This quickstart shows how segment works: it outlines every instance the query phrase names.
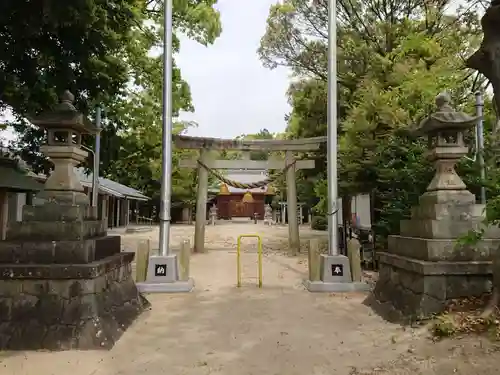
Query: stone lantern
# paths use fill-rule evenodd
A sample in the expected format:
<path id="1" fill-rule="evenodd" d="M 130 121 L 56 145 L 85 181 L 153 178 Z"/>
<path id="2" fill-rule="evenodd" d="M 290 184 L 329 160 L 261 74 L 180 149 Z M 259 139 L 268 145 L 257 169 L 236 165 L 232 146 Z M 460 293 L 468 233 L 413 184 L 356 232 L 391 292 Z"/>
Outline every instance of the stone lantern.
<path id="1" fill-rule="evenodd" d="M 476 196 L 468 191 L 465 184 L 455 171 L 455 163 L 468 152 L 464 139 L 464 132 L 474 126 L 479 117 L 471 116 L 453 109 L 450 104 L 449 94 L 443 93 L 436 97 L 437 110 L 421 122 L 419 131 L 428 136 L 430 158 L 435 164 L 436 172 L 425 193 L 419 198 L 419 202 L 411 209 L 411 219 L 400 220 L 400 234 L 388 236 L 387 248 L 379 252 L 379 278 L 374 289 L 374 296 L 382 303 L 390 302 L 394 308 L 405 316 L 426 317 L 442 312 L 450 302 L 458 298 L 482 296 L 491 290 L 491 254 L 496 253 L 500 243 L 500 234 L 497 228 L 492 227 L 484 228 L 484 206 L 476 203 Z M 472 230 L 484 229 L 484 238 L 474 246 L 462 245 L 458 240 Z"/>
<path id="2" fill-rule="evenodd" d="M 98 130 L 83 114 L 77 111 L 73 104 L 74 96 L 69 91 L 65 91 L 61 97 L 61 102 L 53 110 L 45 112 L 31 120 L 32 123 L 47 131 L 47 143 L 41 147 L 41 151 L 48 157 L 54 165 L 54 169 L 45 184 L 45 189 L 37 196 L 50 202 L 73 205 L 89 205 L 89 198 L 85 193 L 83 187 L 74 172 L 74 167 L 83 162 L 89 153 L 81 148 L 82 134 L 96 134 Z"/>
<path id="3" fill-rule="evenodd" d="M 476 123 L 479 117 L 474 117 L 462 112 L 458 112 L 453 109 L 450 104 L 451 100 L 447 93 L 441 93 L 436 98 L 437 111 L 422 121 L 418 131 L 428 136 L 429 154 L 429 158 L 435 163 L 436 171 L 435 175 L 431 182 L 427 188 L 427 192 L 447 190 L 466 190 L 466 185 L 458 175 L 455 170 L 455 165 L 461 158 L 467 154 L 468 149 L 464 142 L 464 131 L 473 127 Z"/>
<path id="4" fill-rule="evenodd" d="M 107 235 L 105 222 L 89 211 L 89 201 L 74 171 L 74 167 L 85 160 L 87 152 L 81 149 L 81 135 L 87 133 L 95 133 L 97 129 L 72 105 L 73 95 L 67 91 L 56 108 L 35 118 L 31 122 L 48 131 L 48 141 L 41 149 L 54 163 L 55 168 L 39 196 L 46 199 L 43 205 L 24 205 L 22 221 L 9 221 L 4 240 L 0 242 L 0 313 L 3 324 L 0 324 L 0 350 L 39 350 L 98 349 L 111 348 L 135 319 L 149 306 L 149 302 L 141 296 L 132 278 L 132 264 L 135 254 L 121 250 L 121 236 Z M 18 185 L 16 190 L 37 190 Z"/>

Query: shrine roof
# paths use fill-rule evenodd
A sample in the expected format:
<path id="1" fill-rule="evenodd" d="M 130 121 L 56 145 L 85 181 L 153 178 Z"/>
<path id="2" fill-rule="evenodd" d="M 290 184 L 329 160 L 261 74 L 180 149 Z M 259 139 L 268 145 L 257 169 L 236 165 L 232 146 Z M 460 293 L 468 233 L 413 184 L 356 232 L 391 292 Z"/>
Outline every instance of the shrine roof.
<path id="1" fill-rule="evenodd" d="M 4 189 L 13 192 L 35 192 L 43 189 L 43 184 L 40 183 L 26 172 L 21 171 L 17 164 L 18 160 L 0 157 L 0 189 Z"/>
<path id="2" fill-rule="evenodd" d="M 126 198 L 131 200 L 144 201 L 151 199 L 137 190 L 127 186 L 103 177 L 99 177 L 99 193 L 101 194 L 110 195 L 119 198 Z M 75 168 L 75 173 L 84 187 L 89 188 L 93 187 L 92 186 L 93 175 L 91 171 L 87 174 L 84 168 Z M 47 177 L 42 174 L 35 174 L 30 171 L 30 176 L 39 181 L 45 181 Z"/>
<path id="3" fill-rule="evenodd" d="M 99 189 L 105 194 L 111 195 L 122 198 L 122 197 L 133 200 L 145 201 L 151 199 L 139 191 L 130 187 L 108 179 L 103 177 L 99 177 Z M 91 171 L 87 174 L 83 168 L 76 168 L 75 171 L 83 186 L 90 187 L 92 186 L 93 175 Z"/>

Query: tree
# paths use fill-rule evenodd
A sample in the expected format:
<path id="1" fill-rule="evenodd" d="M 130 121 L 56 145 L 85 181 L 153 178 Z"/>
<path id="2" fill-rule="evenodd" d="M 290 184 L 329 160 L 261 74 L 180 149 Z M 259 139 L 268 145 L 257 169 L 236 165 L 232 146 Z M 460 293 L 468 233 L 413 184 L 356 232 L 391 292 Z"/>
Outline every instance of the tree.
<path id="1" fill-rule="evenodd" d="M 497 0 L 493 0 L 489 3 L 489 7 L 484 4 L 488 1 L 481 1 L 485 9 L 485 13 L 481 19 L 481 23 L 484 35 L 483 41 L 476 52 L 469 57 L 466 63 L 469 68 L 476 70 L 488 79 L 493 89 L 495 108 L 497 116 L 497 123 L 494 130 L 497 131 L 500 123 L 500 75 L 499 70 L 500 66 L 498 61 L 500 57 L 499 53 L 500 47 L 500 35 L 498 32 L 498 23 L 500 20 L 500 4 Z"/>
<path id="2" fill-rule="evenodd" d="M 460 9 L 454 13 L 447 10 L 448 0 L 427 1 L 417 0 L 395 1 L 370 0 L 365 2 L 341 0 L 337 3 L 338 69 L 339 173 L 341 195 L 375 192 L 377 198 L 375 204 L 377 222 L 391 223 L 383 235 L 399 231 L 399 220 L 408 214 L 408 208 L 423 191 L 425 178 L 430 166 L 422 155 L 423 144 L 410 136 L 411 128 L 416 125 L 421 117 L 430 111 L 436 94 L 444 89 L 451 91 L 457 105 L 466 104 L 473 81 L 472 73 L 464 69 L 464 60 L 477 44 L 479 35 L 475 6 Z M 288 136 L 293 138 L 326 135 L 326 101 L 327 1 L 316 1 L 314 5 L 304 0 L 287 0 L 271 8 L 266 33 L 262 39 L 259 53 L 264 65 L 272 68 L 279 65 L 290 67 L 296 76 L 290 87 L 289 94 L 292 111 L 288 119 Z M 326 213 L 326 156 L 323 148 L 318 156 L 321 160 L 313 172 L 317 177 L 315 194 L 318 198 L 317 210 Z M 403 187 L 411 189 L 405 196 L 397 196 L 395 192 L 401 192 Z M 399 209 L 387 205 L 390 201 L 400 202 Z M 401 189 L 396 185 L 390 181 L 401 181 Z"/>
<path id="3" fill-rule="evenodd" d="M 470 245 L 476 245 L 479 240 L 484 236 L 485 229 L 490 225 L 500 226 L 500 180 L 498 156 L 498 134 L 496 134 L 499 124 L 500 96 L 500 73 L 498 60 L 500 48 L 500 36 L 497 25 L 500 20 L 500 2 L 497 0 L 492 0 L 484 15 L 481 20 L 482 29 L 484 34 L 482 42 L 477 51 L 468 58 L 467 64 L 470 68 L 474 69 L 481 73 L 488 79 L 492 86 L 494 94 L 492 106 L 489 113 L 490 117 L 490 123 L 495 123 L 492 127 L 494 131 L 493 136 L 487 139 L 490 147 L 486 149 L 485 157 L 487 169 L 486 181 L 479 181 L 487 186 L 488 198 L 485 209 L 485 217 L 483 221 L 483 227 L 476 231 L 473 231 L 458 241 Z M 494 286 L 492 296 L 481 316 L 483 319 L 487 318 L 496 311 L 500 302 L 500 292 L 497 286 Z M 491 121 L 492 115 L 491 109 L 495 109 L 495 122 Z M 497 260 L 493 258 L 494 263 Z"/>
<path id="4" fill-rule="evenodd" d="M 262 128 L 258 133 L 246 134 L 242 134 L 236 137 L 237 140 L 247 140 L 270 139 L 274 139 L 275 134 L 270 133 L 267 128 Z M 220 158 L 228 160 L 236 160 L 241 159 L 242 155 L 241 151 L 227 150 L 222 150 L 219 154 Z M 250 154 L 250 160 L 268 160 L 268 151 L 251 151 Z"/>
<path id="5" fill-rule="evenodd" d="M 269 140 L 274 138 L 274 134 L 270 133 L 265 127 L 258 132 L 258 133 L 238 136 L 237 139 L 250 140 L 256 140 L 263 139 L 261 140 L 269 139 Z M 270 154 L 266 151 L 254 151 L 249 154 L 251 155 L 250 156 L 251 160 L 267 160 Z"/>
<path id="6" fill-rule="evenodd" d="M 34 114 L 53 105 L 62 91 L 69 89 L 75 93 L 80 108 L 86 113 L 96 102 L 106 103 L 113 101 L 115 96 L 124 94 L 125 84 L 145 85 L 158 68 L 158 59 L 149 58 L 148 53 L 161 44 L 160 11 L 159 6 L 164 2 L 157 0 L 141 0 L 105 1 L 99 0 L 62 2 L 32 1 L 22 0 L 18 1 L 6 0 L 0 4 L 0 41 L 3 47 L 0 57 L 0 84 L 1 90 L 0 107 L 10 106 L 18 115 Z M 181 31 L 206 44 L 211 42 L 221 33 L 218 14 L 212 7 L 216 0 L 181 0 L 175 2 L 175 26 Z"/>
<path id="7" fill-rule="evenodd" d="M 0 55 L 0 110 L 10 107 L 16 116 L 15 127 L 21 137 L 16 149 L 35 171 L 49 172 L 51 165 L 37 150 L 44 139 L 44 132 L 30 126 L 28 118 L 55 105 L 59 92 L 69 88 L 76 96 L 76 107 L 86 115 L 91 116 L 97 103 L 105 107 L 102 136 L 101 171 L 104 175 L 142 190 L 153 196 L 157 196 L 158 187 L 161 134 L 162 56 L 155 52 L 163 43 L 162 19 L 164 2 L 159 0 L 134 0 L 112 1 L 95 0 L 60 3 L 6 0 L 0 6 L 0 41 L 4 47 Z M 174 28 L 205 45 L 212 43 L 221 31 L 219 14 L 213 7 L 217 0 L 174 0 Z M 173 107 L 174 117 L 181 110 L 193 110 L 188 84 L 182 79 L 179 68 L 173 67 Z M 175 173 L 174 193 L 191 191 L 175 184 L 193 176 Z M 179 50 L 179 40 L 174 33 L 174 52 Z M 179 124 L 176 131 L 182 131 L 186 124 Z M 89 147 L 93 139 L 85 139 Z"/>

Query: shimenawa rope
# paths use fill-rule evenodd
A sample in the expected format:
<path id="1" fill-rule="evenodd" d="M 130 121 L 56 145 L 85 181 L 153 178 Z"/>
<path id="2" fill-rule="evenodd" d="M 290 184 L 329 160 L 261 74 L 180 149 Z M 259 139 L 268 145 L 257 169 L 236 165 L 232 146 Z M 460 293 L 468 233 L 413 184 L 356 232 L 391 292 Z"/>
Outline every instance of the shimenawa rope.
<path id="1" fill-rule="evenodd" d="M 243 189 L 248 189 L 259 188 L 264 187 L 272 183 L 285 173 L 288 169 L 296 164 L 295 160 L 291 163 L 285 166 L 285 168 L 278 173 L 272 177 L 258 182 L 252 183 L 243 183 L 228 179 L 221 174 L 221 173 L 214 169 L 210 168 L 205 164 L 202 161 L 198 160 L 198 164 L 222 182 L 232 187 Z"/>

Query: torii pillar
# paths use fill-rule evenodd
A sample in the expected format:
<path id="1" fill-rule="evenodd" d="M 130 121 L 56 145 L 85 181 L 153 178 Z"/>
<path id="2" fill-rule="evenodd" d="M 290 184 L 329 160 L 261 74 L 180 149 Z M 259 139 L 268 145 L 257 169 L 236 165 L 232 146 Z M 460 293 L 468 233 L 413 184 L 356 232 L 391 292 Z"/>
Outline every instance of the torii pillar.
<path id="1" fill-rule="evenodd" d="M 287 169 L 286 176 L 287 202 L 288 230 L 289 234 L 289 255 L 296 256 L 300 251 L 300 242 L 299 227 L 297 217 L 298 214 L 297 209 L 297 199 L 296 176 L 296 166 L 293 164 L 295 160 L 292 151 L 286 151 L 286 165 L 292 165 Z"/>
<path id="2" fill-rule="evenodd" d="M 179 164 L 180 168 L 198 168 L 198 180 L 197 203 L 195 231 L 194 252 L 205 252 L 204 244 L 205 234 L 207 197 L 208 193 L 208 171 L 198 164 L 198 159 L 209 168 L 216 170 L 227 169 L 272 170 L 282 170 L 291 163 L 295 163 L 286 171 L 287 181 L 287 204 L 289 231 L 289 254 L 296 255 L 299 251 L 300 247 L 299 228 L 297 218 L 297 203 L 296 170 L 305 169 L 312 169 L 316 166 L 314 160 L 295 160 L 292 152 L 304 152 L 317 150 L 322 142 L 326 142 L 326 137 L 320 137 L 304 139 L 286 140 L 235 140 L 193 137 L 181 135 L 176 135 L 174 139 L 176 146 L 183 149 L 200 149 L 200 158 L 180 160 Z M 250 151 L 286 151 L 286 159 L 270 159 L 266 161 L 260 161 L 244 159 L 240 160 L 215 160 L 210 157 L 210 150 L 235 150 L 244 151 L 244 155 Z"/>
<path id="3" fill-rule="evenodd" d="M 201 150 L 200 155 L 201 161 L 208 167 L 212 169 L 237 169 L 260 170 L 282 170 L 291 163 L 295 163 L 288 168 L 286 173 L 287 185 L 287 205 L 289 236 L 289 255 L 298 255 L 300 248 L 299 229 L 297 217 L 297 201 L 296 178 L 296 170 L 305 169 L 313 169 L 315 165 L 314 160 L 298 160 L 294 162 L 294 158 L 292 153 L 287 154 L 289 158 L 285 160 L 279 159 L 272 159 L 265 161 L 256 161 L 247 159 L 233 160 L 212 160 L 206 150 Z M 208 170 L 198 165 L 198 159 L 186 159 L 179 162 L 180 167 L 191 168 L 198 166 L 198 185 L 197 206 L 195 230 L 195 241 L 194 252 L 205 252 L 204 243 L 206 219 L 206 213 L 208 186 Z"/>
<path id="4" fill-rule="evenodd" d="M 198 183 L 197 192 L 196 213 L 195 224 L 194 247 L 194 252 L 201 253 L 205 252 L 204 241 L 205 243 L 205 230 L 207 210 L 208 182 L 208 171 L 200 165 L 197 165 L 198 169 Z M 209 150 L 201 148 L 199 160 L 207 166 L 209 163 Z"/>

